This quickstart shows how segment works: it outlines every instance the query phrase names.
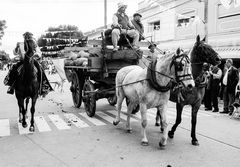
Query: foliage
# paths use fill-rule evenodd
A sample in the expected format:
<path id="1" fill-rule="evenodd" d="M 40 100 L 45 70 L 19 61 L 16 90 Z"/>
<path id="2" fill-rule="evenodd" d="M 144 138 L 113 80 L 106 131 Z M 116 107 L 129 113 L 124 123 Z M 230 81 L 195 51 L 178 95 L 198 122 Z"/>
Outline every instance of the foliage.
<path id="1" fill-rule="evenodd" d="M 9 53 L 8 55 L 5 51 L 1 51 L 0 49 L 0 61 L 6 62 L 10 61 L 10 60 Z"/>
<path id="2" fill-rule="evenodd" d="M 0 20 L 0 40 L 1 40 L 4 34 L 4 30 L 6 27 L 6 21 L 4 20 Z"/>
<path id="3" fill-rule="evenodd" d="M 38 46 L 40 47 L 44 57 L 57 57 L 59 56 L 59 52 L 65 48 L 65 47 L 70 45 L 71 43 L 71 46 L 83 46 L 86 42 L 86 38 L 81 31 L 78 30 L 78 27 L 71 25 L 61 25 L 57 27 L 49 27 L 45 34 L 40 37 L 37 42 L 38 42 Z M 73 42 L 72 40 L 74 39 L 75 41 Z"/>

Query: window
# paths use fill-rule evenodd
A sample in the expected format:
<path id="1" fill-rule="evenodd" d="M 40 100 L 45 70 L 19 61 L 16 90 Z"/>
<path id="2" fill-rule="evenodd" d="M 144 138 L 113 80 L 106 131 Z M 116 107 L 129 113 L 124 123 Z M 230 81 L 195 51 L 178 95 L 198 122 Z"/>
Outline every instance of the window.
<path id="1" fill-rule="evenodd" d="M 149 23 L 148 33 L 149 32 L 151 32 L 155 30 L 160 30 L 160 21 L 157 21 Z"/>
<path id="2" fill-rule="evenodd" d="M 194 16 L 193 16 L 189 18 L 178 19 L 177 27 L 187 27 L 191 21 L 191 19 L 194 19 L 196 17 Z"/>
<path id="3" fill-rule="evenodd" d="M 191 10 L 193 11 L 186 12 L 181 14 L 181 15 L 179 14 L 177 18 L 177 27 L 187 27 L 190 23 L 195 17 L 195 10 Z"/>

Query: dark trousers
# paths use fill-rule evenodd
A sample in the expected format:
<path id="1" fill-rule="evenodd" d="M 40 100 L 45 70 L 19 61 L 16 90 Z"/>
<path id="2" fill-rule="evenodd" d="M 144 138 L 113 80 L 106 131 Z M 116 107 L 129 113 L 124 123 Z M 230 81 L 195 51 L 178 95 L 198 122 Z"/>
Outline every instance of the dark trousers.
<path id="1" fill-rule="evenodd" d="M 211 97 L 212 105 L 216 111 L 219 111 L 218 104 L 218 97 L 220 88 L 219 83 L 220 82 L 215 82 L 217 83 L 213 83 L 211 87 Z"/>
<path id="2" fill-rule="evenodd" d="M 210 109 L 212 109 L 211 98 L 211 90 L 206 88 L 205 91 L 204 100 L 204 104 L 205 108 Z"/>
<path id="3" fill-rule="evenodd" d="M 235 99 L 235 93 L 234 92 L 230 92 L 227 90 L 227 86 L 224 86 L 223 89 L 223 97 L 224 107 L 224 111 L 230 112 L 229 111 L 229 106 L 234 103 Z"/>

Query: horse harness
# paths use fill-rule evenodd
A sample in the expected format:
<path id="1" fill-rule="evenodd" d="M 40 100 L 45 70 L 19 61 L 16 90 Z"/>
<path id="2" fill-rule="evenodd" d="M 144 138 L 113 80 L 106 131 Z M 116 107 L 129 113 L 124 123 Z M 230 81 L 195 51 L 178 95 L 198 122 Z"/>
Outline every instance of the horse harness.
<path id="1" fill-rule="evenodd" d="M 184 85 L 183 81 L 192 79 L 192 74 L 178 75 L 177 72 L 183 71 L 183 66 L 184 66 L 183 62 L 184 58 L 189 64 L 190 62 L 190 61 L 187 55 L 183 54 L 179 55 L 179 54 L 173 56 L 172 61 L 170 65 L 170 70 L 173 65 L 174 65 L 175 69 L 175 76 L 176 80 L 173 78 L 169 76 L 164 74 L 157 71 L 155 71 L 156 63 L 157 65 L 157 61 L 156 59 L 151 62 L 147 70 L 147 79 L 151 87 L 158 91 L 162 92 L 166 92 L 168 91 L 175 86 Z M 170 78 L 170 79 L 169 83 L 165 86 L 161 86 L 157 83 L 156 78 L 156 73 L 157 73 L 166 77 Z M 182 57 L 180 61 L 178 63 L 176 60 L 181 57 Z"/>

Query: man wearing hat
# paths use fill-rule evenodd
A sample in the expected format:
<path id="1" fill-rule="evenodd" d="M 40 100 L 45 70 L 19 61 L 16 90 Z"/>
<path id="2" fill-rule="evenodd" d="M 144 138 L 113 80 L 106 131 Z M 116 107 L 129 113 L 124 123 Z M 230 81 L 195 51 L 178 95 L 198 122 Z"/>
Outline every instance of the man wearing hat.
<path id="1" fill-rule="evenodd" d="M 148 58 L 152 59 L 152 60 L 157 58 L 157 53 L 155 51 L 157 45 L 154 43 L 152 43 L 148 46 L 149 52 L 147 59 Z"/>
<path id="2" fill-rule="evenodd" d="M 144 40 L 143 34 L 144 32 L 144 28 L 142 22 L 141 24 L 141 19 L 142 15 L 138 13 L 136 13 L 133 15 L 133 19 L 131 21 L 136 30 L 138 30 L 140 36 L 140 40 Z"/>
<path id="3" fill-rule="evenodd" d="M 4 84 L 10 86 L 7 92 L 9 94 L 13 94 L 14 92 L 14 88 L 16 79 L 18 79 L 19 75 L 19 68 L 23 63 L 24 56 L 25 57 L 32 57 L 35 55 L 37 47 L 38 47 L 36 41 L 33 37 L 33 34 L 29 32 L 27 32 L 23 34 L 24 40 L 24 50 L 21 51 L 22 54 L 25 54 L 23 55 L 19 55 L 22 57 L 18 63 L 12 67 L 12 68 L 9 72 L 4 81 Z M 41 80 L 42 82 L 42 90 L 40 90 L 40 95 L 42 95 L 44 96 L 49 92 L 53 90 L 44 72 L 39 63 L 35 60 L 34 59 L 34 64 L 38 71 L 38 75 L 39 81 Z M 17 46 L 14 50 L 14 52 L 20 53 L 19 51 L 17 52 L 18 49 L 21 49 L 19 44 L 17 44 Z M 40 73 L 42 74 L 42 81 L 40 78 L 41 78 Z"/>
<path id="4" fill-rule="evenodd" d="M 117 45 L 121 33 L 124 34 L 126 34 L 132 38 L 133 38 L 133 47 L 134 49 L 138 49 L 140 47 L 136 46 L 138 45 L 139 38 L 139 34 L 138 31 L 134 29 L 134 27 L 128 17 L 125 13 L 125 11 L 127 7 L 128 6 L 122 3 L 118 3 L 118 12 L 113 15 L 112 32 L 112 42 L 114 47 L 113 51 L 117 51 L 118 50 Z"/>

